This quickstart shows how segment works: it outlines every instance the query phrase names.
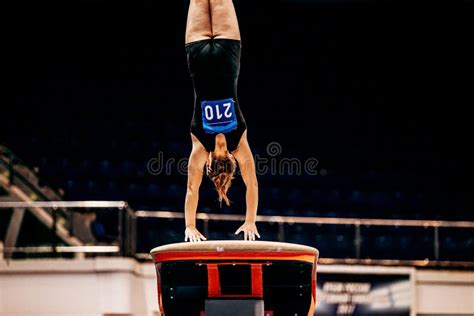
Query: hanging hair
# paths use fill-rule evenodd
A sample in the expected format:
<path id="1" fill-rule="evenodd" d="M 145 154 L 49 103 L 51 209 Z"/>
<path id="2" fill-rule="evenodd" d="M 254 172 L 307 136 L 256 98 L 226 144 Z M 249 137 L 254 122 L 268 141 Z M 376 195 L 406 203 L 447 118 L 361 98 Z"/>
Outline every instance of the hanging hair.
<path id="1" fill-rule="evenodd" d="M 217 159 L 213 153 L 210 153 L 208 162 L 207 167 L 207 174 L 214 185 L 218 194 L 218 199 L 221 205 L 223 201 L 228 206 L 230 206 L 230 201 L 227 195 L 227 193 L 231 185 L 231 182 L 234 177 L 236 166 L 235 160 L 231 159 L 231 156 L 229 155 L 225 158 Z"/>

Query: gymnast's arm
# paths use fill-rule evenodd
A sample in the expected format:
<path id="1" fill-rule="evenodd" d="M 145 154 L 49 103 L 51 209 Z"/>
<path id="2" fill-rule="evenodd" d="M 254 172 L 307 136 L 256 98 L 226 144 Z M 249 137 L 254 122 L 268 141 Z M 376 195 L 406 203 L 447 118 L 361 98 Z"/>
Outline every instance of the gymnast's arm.
<path id="1" fill-rule="evenodd" d="M 256 223 L 256 219 L 258 203 L 258 181 L 257 181 L 255 164 L 253 156 L 247 140 L 247 131 L 245 131 L 238 146 L 237 150 L 233 152 L 233 154 L 238 162 L 242 177 L 243 180 L 246 186 L 246 216 L 245 223 L 235 232 L 237 234 L 243 231 L 245 240 L 255 240 L 255 236 L 260 237 L 255 224 Z"/>
<path id="2" fill-rule="evenodd" d="M 195 136 L 191 134 L 192 141 L 193 145 L 191 154 L 188 163 L 188 177 L 185 204 L 185 222 L 186 226 L 185 235 L 185 241 L 197 242 L 206 239 L 196 228 L 196 212 L 199 199 L 199 188 L 201 184 L 203 175 L 203 169 L 208 155 L 207 152 Z"/>

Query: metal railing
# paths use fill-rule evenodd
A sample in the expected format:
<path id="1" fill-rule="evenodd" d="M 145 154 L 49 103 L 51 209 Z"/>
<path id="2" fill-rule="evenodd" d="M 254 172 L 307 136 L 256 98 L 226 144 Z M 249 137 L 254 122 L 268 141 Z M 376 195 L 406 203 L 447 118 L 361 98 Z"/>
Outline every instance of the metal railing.
<path id="1" fill-rule="evenodd" d="M 29 247 L 10 247 L 6 245 L 2 248 L 6 258 L 15 253 L 74 253 L 78 254 L 93 253 L 115 253 L 124 256 L 133 256 L 135 247 L 135 216 L 132 209 L 130 209 L 125 201 L 25 201 L 9 201 L 5 202 L 0 202 L 0 209 L 24 210 L 27 209 L 49 209 L 53 217 L 51 228 L 51 235 L 50 246 Z M 115 245 L 85 246 L 66 246 L 58 245 L 57 239 L 58 233 L 58 226 L 57 213 L 59 209 L 70 213 L 96 210 L 103 210 L 110 209 L 117 211 L 117 220 Z M 69 225 L 68 235 L 74 238 L 74 231 Z"/>
<path id="2" fill-rule="evenodd" d="M 322 225 L 340 225 L 354 227 L 353 244 L 355 256 L 343 259 L 321 257 L 320 261 L 323 264 L 332 264 L 336 263 L 357 264 L 407 265 L 422 266 L 433 266 L 446 267 L 451 266 L 474 267 L 474 262 L 458 261 L 440 261 L 440 228 L 465 229 L 474 230 L 474 222 L 464 221 L 418 220 L 387 219 L 351 218 L 317 217 L 273 216 L 257 215 L 257 223 L 268 223 L 277 224 L 277 241 L 285 241 L 285 226 L 297 224 Z M 150 211 L 140 210 L 135 212 L 123 201 L 41 201 L 37 202 L 0 202 L 0 209 L 25 209 L 38 207 L 50 209 L 54 214 L 57 209 L 64 209 L 70 212 L 87 209 L 115 209 L 118 213 L 117 230 L 118 234 L 116 245 L 99 248 L 89 247 L 69 247 L 58 245 L 51 240 L 51 247 L 42 247 L 35 249 L 30 247 L 4 248 L 4 253 L 27 252 L 44 253 L 48 252 L 63 253 L 114 253 L 127 256 L 133 256 L 143 259 L 149 258 L 147 253 L 136 253 L 137 239 L 136 233 L 138 224 L 137 219 L 155 218 L 156 219 L 181 220 L 185 217 L 183 212 L 158 211 Z M 411 227 L 428 229 L 432 230 L 433 243 L 432 247 L 433 259 L 415 260 L 403 260 L 365 259 L 361 257 L 361 249 L 362 241 L 361 227 Z M 242 222 L 246 219 L 244 215 L 198 213 L 196 217 L 198 221 L 202 221 L 204 235 L 209 236 L 209 222 L 216 221 Z M 54 224 L 52 230 L 56 229 Z"/>
<path id="3" fill-rule="evenodd" d="M 58 246 L 54 249 L 56 253 L 75 253 L 73 254 L 82 253 L 94 254 L 120 253 L 120 246 Z M 37 247 L 0 247 L 0 252 L 4 252 L 6 254 L 18 253 L 35 254 L 46 254 L 54 252 L 51 247 L 45 246 L 39 246 Z"/>
<path id="4" fill-rule="evenodd" d="M 317 217 L 275 216 L 258 215 L 256 219 L 258 223 L 276 223 L 278 226 L 278 232 L 277 237 L 278 241 L 285 241 L 285 224 L 341 225 L 354 227 L 354 237 L 353 241 L 355 253 L 355 258 L 340 259 L 332 258 L 321 258 L 319 262 L 329 264 L 340 263 L 355 264 L 407 265 L 424 266 L 457 266 L 474 267 L 474 262 L 456 261 L 458 262 L 440 261 L 440 236 L 439 232 L 440 228 L 471 229 L 474 235 L 474 222 L 468 221 L 421 220 L 387 219 L 353 218 Z M 362 244 L 361 227 L 370 227 L 372 226 L 395 227 L 409 227 L 433 229 L 433 248 L 434 260 L 425 259 L 423 260 L 398 260 L 376 259 L 361 259 L 361 246 Z M 199 213 L 195 216 L 197 220 L 203 221 L 203 232 L 206 237 L 209 231 L 208 226 L 210 221 L 235 221 L 242 222 L 246 219 L 244 215 L 218 214 Z M 135 217 L 140 218 L 183 219 L 185 214 L 182 212 L 160 211 L 148 211 L 140 210 L 135 212 Z M 143 253 L 141 256 L 145 257 Z"/>
<path id="5" fill-rule="evenodd" d="M 41 185 L 40 182 L 40 178 L 36 170 L 31 168 L 26 164 L 14 153 L 9 149 L 4 146 L 0 145 L 0 187 L 7 186 L 10 192 L 9 193 L 14 195 L 14 199 L 23 199 L 22 196 L 26 196 L 28 200 L 42 201 L 59 200 L 62 198 L 60 193 L 47 186 Z M 60 218 L 63 221 L 69 221 L 68 212 L 62 209 L 57 209 L 55 216 Z M 13 197 L 9 197 L 6 199 L 10 199 Z"/>
<path id="6" fill-rule="evenodd" d="M 30 201 L 8 201 L 6 202 L 0 202 L 0 208 L 29 208 L 36 207 L 45 208 L 49 208 L 54 210 L 60 208 L 115 208 L 121 210 L 127 207 L 129 205 L 124 201 Z"/>
<path id="7" fill-rule="evenodd" d="M 40 178 L 36 171 L 32 169 L 10 150 L 4 146 L 0 145 L 0 171 L 5 171 L 5 174 L 8 176 L 9 184 L 14 184 L 31 193 L 35 194 L 38 198 L 38 200 L 57 200 L 61 198 L 60 194 L 51 188 L 38 185 Z"/>

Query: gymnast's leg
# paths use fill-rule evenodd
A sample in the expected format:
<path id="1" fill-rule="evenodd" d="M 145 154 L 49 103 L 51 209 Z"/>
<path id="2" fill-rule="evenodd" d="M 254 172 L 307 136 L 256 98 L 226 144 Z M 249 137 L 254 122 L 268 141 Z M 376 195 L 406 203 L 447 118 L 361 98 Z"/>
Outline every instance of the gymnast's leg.
<path id="1" fill-rule="evenodd" d="M 213 36 L 212 30 L 210 5 L 209 0 L 190 0 L 186 29 L 185 42 L 186 44 L 192 42 L 212 38 Z"/>
<path id="2" fill-rule="evenodd" d="M 235 10 L 232 0 L 209 0 L 210 4 L 211 15 L 212 29 L 212 34 L 214 38 L 241 40 L 237 16 Z"/>

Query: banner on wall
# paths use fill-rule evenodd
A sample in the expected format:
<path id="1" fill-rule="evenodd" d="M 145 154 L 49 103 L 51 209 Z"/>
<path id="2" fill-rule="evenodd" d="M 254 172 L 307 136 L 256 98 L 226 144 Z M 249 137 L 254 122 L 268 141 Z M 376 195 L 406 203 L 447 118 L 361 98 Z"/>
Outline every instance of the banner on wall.
<path id="1" fill-rule="evenodd" d="M 315 315 L 321 316 L 344 315 L 355 315 L 360 316 L 365 315 L 404 316 L 409 316 L 410 314 L 413 291 L 412 284 L 409 274 L 395 274 L 391 275 L 383 274 L 355 274 L 333 273 L 319 273 L 317 277 L 317 302 Z"/>

